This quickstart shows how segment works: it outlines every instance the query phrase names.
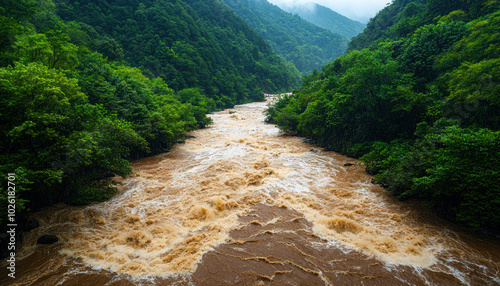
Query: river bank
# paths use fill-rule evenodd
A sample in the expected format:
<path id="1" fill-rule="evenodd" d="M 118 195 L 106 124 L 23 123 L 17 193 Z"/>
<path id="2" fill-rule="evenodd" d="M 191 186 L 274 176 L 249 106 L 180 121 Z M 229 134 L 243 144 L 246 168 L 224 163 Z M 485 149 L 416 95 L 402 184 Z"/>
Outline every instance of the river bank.
<path id="1" fill-rule="evenodd" d="M 263 122 L 266 103 L 254 103 L 234 107 L 234 112 L 222 111 L 211 115 L 215 125 L 191 133 L 185 143 L 177 145 L 168 153 L 132 162 L 133 175 L 123 180 L 118 194 L 108 201 L 83 207 L 54 206 L 34 215 L 41 225 L 27 235 L 24 247 L 18 254 L 16 279 L 8 278 L 5 266 L 0 271 L 0 283 L 26 285 L 263 285 L 303 284 L 312 285 L 493 285 L 499 283 L 500 251 L 498 240 L 464 231 L 409 203 L 395 201 L 382 187 L 371 184 L 371 178 L 357 160 L 315 147 L 312 153 L 310 144 L 303 143 L 301 138 L 282 135 L 275 126 Z M 52 245 L 36 245 L 36 241 L 42 234 L 56 234 L 61 242 Z"/>

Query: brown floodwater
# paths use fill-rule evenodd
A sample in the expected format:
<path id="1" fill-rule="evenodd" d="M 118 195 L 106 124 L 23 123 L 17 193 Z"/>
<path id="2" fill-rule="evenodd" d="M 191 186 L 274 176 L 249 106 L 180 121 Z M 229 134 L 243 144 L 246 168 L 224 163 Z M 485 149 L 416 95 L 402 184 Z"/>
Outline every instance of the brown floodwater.
<path id="1" fill-rule="evenodd" d="M 253 103 L 234 107 L 236 113 L 220 112 L 211 115 L 214 121 L 212 126 L 188 134 L 195 137 L 175 146 L 169 153 L 134 161 L 132 175 L 122 181 L 118 194 L 108 201 L 81 207 L 55 206 L 33 215 L 41 225 L 27 235 L 17 256 L 16 279 L 8 278 L 5 259 L 0 270 L 0 285 L 313 285 L 500 285 L 500 239 L 469 232 L 439 218 L 416 203 L 398 202 L 383 189 L 370 183 L 371 178 L 358 161 L 302 142 L 301 138 L 283 135 L 274 125 L 264 123 L 266 103 Z M 53 245 L 36 245 L 37 238 L 45 234 L 55 234 L 61 241 Z M 345 162 L 355 165 L 345 167 Z"/>

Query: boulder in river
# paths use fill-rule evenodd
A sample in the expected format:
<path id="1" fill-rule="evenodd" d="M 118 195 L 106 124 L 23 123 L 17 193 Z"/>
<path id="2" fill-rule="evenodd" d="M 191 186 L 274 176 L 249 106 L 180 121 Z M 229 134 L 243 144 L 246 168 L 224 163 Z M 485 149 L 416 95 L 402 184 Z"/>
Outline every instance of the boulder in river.
<path id="1" fill-rule="evenodd" d="M 302 143 L 313 144 L 317 143 L 314 141 L 316 140 L 306 138 L 306 139 L 301 140 Z"/>
<path id="2" fill-rule="evenodd" d="M 44 235 L 37 239 L 37 244 L 42 244 L 46 245 L 53 244 L 58 242 L 58 237 L 54 235 Z"/>
<path id="3" fill-rule="evenodd" d="M 347 167 L 348 166 L 355 166 L 355 164 L 351 163 L 346 163 L 343 165 Z"/>

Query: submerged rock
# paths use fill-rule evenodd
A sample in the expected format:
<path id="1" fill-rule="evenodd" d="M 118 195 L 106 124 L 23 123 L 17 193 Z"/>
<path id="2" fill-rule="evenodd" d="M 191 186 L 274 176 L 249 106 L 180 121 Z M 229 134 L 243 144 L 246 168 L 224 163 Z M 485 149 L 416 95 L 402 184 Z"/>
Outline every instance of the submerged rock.
<path id="1" fill-rule="evenodd" d="M 315 140 L 306 138 L 306 139 L 301 140 L 302 143 L 313 144 L 317 143 L 316 142 Z"/>
<path id="2" fill-rule="evenodd" d="M 53 244 L 58 242 L 58 237 L 54 235 L 44 235 L 37 239 L 37 244 L 41 244 L 46 245 Z"/>

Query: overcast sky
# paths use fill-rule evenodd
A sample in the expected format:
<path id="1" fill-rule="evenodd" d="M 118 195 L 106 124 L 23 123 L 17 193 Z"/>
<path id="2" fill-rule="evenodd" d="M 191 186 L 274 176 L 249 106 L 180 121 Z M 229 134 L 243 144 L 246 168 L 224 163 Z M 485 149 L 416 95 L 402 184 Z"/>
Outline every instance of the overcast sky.
<path id="1" fill-rule="evenodd" d="M 291 5 L 295 5 L 310 2 L 314 2 L 321 5 L 329 8 L 338 13 L 355 20 L 365 23 L 371 18 L 375 16 L 378 11 L 385 7 L 387 3 L 391 2 L 391 0 L 268 0 L 268 2 L 272 3 L 279 6 L 284 4 Z"/>

